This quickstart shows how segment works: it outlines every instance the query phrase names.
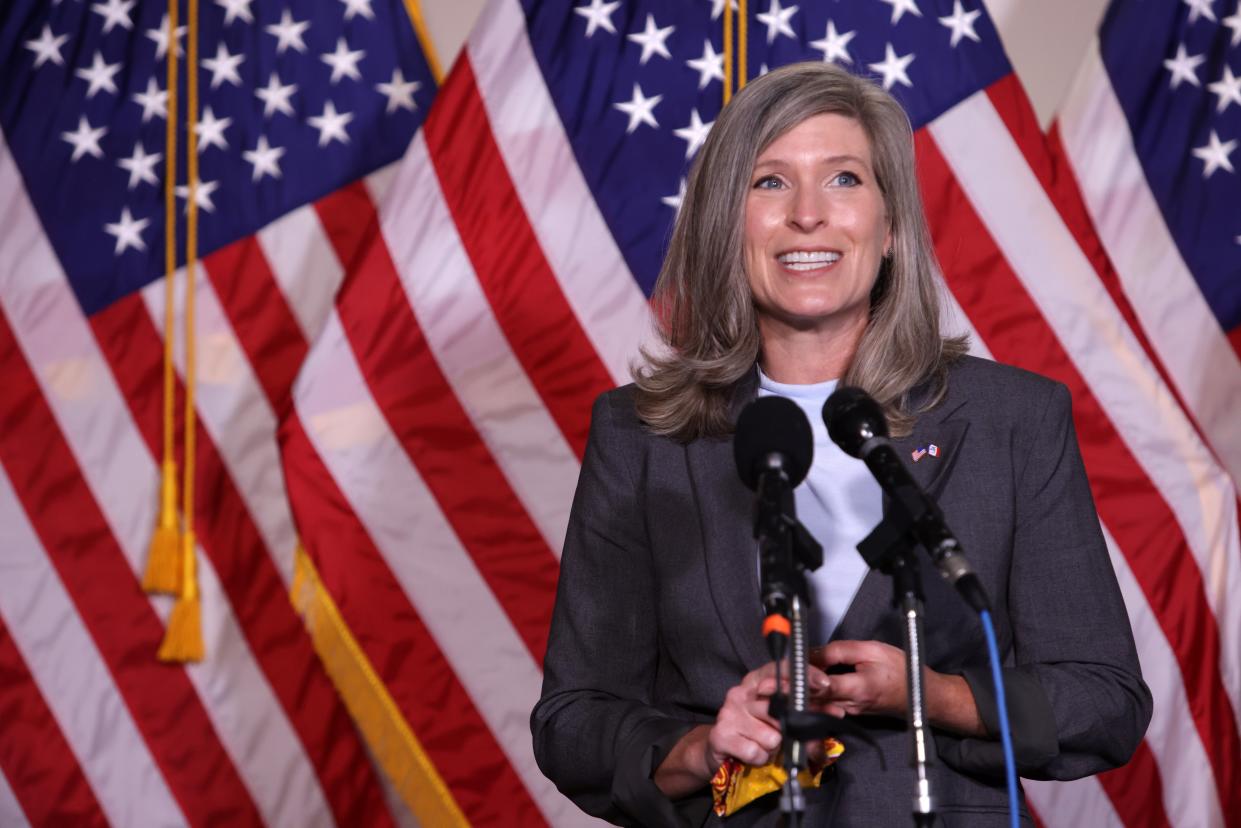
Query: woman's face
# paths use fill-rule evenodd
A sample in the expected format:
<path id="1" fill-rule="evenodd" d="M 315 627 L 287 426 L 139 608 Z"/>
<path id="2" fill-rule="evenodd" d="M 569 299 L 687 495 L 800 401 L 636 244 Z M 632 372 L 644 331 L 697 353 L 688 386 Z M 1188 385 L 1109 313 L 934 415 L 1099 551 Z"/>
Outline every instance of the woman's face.
<path id="1" fill-rule="evenodd" d="M 777 329 L 859 332 L 864 329 L 869 313 L 869 299 L 884 253 L 892 242 L 884 203 L 876 180 L 868 137 L 858 121 L 838 114 L 820 114 L 807 119 L 779 137 L 758 156 L 749 184 L 745 210 L 745 258 L 747 275 L 765 337 Z"/>

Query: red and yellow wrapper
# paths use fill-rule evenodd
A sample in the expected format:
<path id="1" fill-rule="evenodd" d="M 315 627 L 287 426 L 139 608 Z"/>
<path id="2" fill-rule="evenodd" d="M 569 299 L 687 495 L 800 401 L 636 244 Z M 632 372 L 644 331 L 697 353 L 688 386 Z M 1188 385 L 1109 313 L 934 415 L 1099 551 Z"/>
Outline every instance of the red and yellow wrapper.
<path id="1" fill-rule="evenodd" d="M 764 765 L 755 767 L 731 758 L 726 759 L 711 781 L 715 815 L 722 817 L 727 817 L 759 798 L 782 788 L 789 776 L 778 757 Z M 826 761 L 812 773 L 809 769 L 800 771 L 798 778 L 803 788 L 810 789 L 819 786 L 824 769 L 835 763 L 844 752 L 844 746 L 837 740 L 829 738 L 824 740 Z"/>

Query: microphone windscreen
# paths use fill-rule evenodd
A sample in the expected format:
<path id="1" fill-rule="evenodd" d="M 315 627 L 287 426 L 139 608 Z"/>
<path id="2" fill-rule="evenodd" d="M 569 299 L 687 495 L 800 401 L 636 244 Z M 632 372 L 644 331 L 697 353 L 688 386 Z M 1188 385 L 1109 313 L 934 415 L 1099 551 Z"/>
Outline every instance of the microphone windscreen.
<path id="1" fill-rule="evenodd" d="M 808 472 L 813 454 L 813 436 L 808 419 L 797 404 L 784 397 L 769 396 L 759 398 L 746 406 L 739 417 L 734 438 L 734 454 L 739 475 L 746 486 L 753 490 L 757 489 L 760 475 L 767 467 L 767 458 L 772 452 L 782 456 L 783 468 L 791 486 L 799 485 Z"/>
<path id="2" fill-rule="evenodd" d="M 860 388 L 846 386 L 837 389 L 826 401 L 823 408 L 823 418 L 831 439 L 850 456 L 860 457 L 863 444 L 873 437 L 887 437 L 888 431 L 886 419 L 879 404 Z"/>

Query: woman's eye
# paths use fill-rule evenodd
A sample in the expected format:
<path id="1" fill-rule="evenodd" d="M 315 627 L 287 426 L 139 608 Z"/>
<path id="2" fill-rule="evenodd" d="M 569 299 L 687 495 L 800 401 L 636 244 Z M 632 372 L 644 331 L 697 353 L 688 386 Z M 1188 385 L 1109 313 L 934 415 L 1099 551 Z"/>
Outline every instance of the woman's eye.
<path id="1" fill-rule="evenodd" d="M 860 183 L 860 179 L 854 174 L 850 172 L 843 172 L 836 175 L 833 180 L 833 183 L 843 186 L 855 186 Z"/>
<path id="2" fill-rule="evenodd" d="M 776 189 L 783 186 L 779 178 L 772 175 L 761 177 L 752 185 L 756 189 Z"/>

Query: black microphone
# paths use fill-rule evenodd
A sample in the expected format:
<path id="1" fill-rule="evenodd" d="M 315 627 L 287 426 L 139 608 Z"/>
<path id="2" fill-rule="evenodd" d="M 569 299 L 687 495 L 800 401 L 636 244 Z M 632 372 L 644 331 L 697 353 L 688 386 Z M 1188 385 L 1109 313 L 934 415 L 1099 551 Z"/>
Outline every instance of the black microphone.
<path id="1" fill-rule="evenodd" d="M 813 454 L 813 436 L 808 419 L 797 404 L 783 397 L 761 397 L 746 406 L 738 419 L 733 445 L 737 469 L 743 483 L 756 493 L 754 535 L 759 541 L 761 580 L 761 598 L 766 614 L 762 631 L 774 659 L 782 658 L 790 634 L 789 605 L 797 590 L 800 571 L 793 560 L 795 547 L 810 557 L 812 570 L 821 563 L 821 550 L 796 519 L 793 490 L 807 476 Z"/>
<path id="2" fill-rule="evenodd" d="M 946 524 L 938 505 L 914 481 L 889 440 L 886 418 L 877 402 L 858 387 L 841 387 L 830 396 L 823 408 L 823 416 L 830 438 L 847 454 L 863 460 L 895 506 L 903 512 L 917 541 L 925 547 L 943 577 L 956 588 L 973 608 L 980 612 L 988 608 L 988 601 L 982 583 L 964 555 L 959 543 Z"/>

